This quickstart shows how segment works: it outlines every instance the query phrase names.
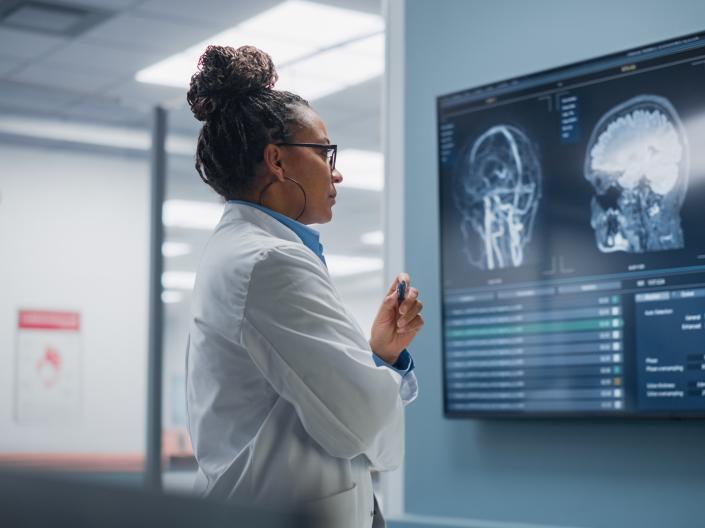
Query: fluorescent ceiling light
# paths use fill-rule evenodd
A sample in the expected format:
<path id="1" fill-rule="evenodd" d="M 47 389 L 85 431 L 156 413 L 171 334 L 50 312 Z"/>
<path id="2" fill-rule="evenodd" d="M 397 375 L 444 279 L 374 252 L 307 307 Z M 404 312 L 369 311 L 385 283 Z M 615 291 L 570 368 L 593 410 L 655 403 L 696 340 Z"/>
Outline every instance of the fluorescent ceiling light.
<path id="1" fill-rule="evenodd" d="M 181 302 L 183 299 L 183 293 L 179 291 L 171 290 L 164 290 L 161 295 L 162 302 L 166 304 L 171 304 Z"/>
<path id="2" fill-rule="evenodd" d="M 384 23 L 381 16 L 363 13 L 359 11 L 302 0 L 288 0 L 236 26 L 250 35 L 266 35 L 290 42 L 295 42 L 314 50 L 350 40 L 375 32 L 383 31 Z"/>
<path id="3" fill-rule="evenodd" d="M 256 46 L 270 54 L 278 69 L 280 82 L 275 86 L 279 89 L 296 91 L 305 98 L 311 100 L 361 82 L 381 74 L 384 68 L 384 22 L 382 16 L 301 0 L 288 0 L 230 29 L 213 36 L 136 73 L 137 81 L 184 88 L 188 86 L 192 74 L 196 71 L 198 59 L 208 44 L 237 47 L 247 44 Z"/>
<path id="4" fill-rule="evenodd" d="M 383 270 L 383 260 L 380 258 L 374 258 L 340 255 L 325 255 L 327 265 L 330 275 L 334 277 L 342 277 L 377 271 Z"/>
<path id="5" fill-rule="evenodd" d="M 365 245 L 379 246 L 383 245 L 384 239 L 384 233 L 380 230 L 376 231 L 365 233 L 361 236 L 361 240 Z"/>
<path id="6" fill-rule="evenodd" d="M 217 225 L 223 213 L 224 205 L 216 203 L 195 201 L 179 200 L 168 200 L 164 202 L 162 217 L 163 225 L 170 227 L 176 227 L 211 230 Z"/>
<path id="7" fill-rule="evenodd" d="M 179 242 L 168 241 L 163 243 L 162 248 L 162 253 L 164 257 L 176 257 L 186 255 L 191 252 L 191 245 L 187 243 Z"/>
<path id="8" fill-rule="evenodd" d="M 354 149 L 346 149 L 339 152 L 336 164 L 343 176 L 342 186 L 352 188 L 375 191 L 382 191 L 384 188 L 384 156 L 379 152 Z"/>
<path id="9" fill-rule="evenodd" d="M 314 55 L 309 58 L 281 68 L 279 72 L 280 79 L 276 88 L 297 93 L 306 99 L 313 100 L 319 98 L 366 81 L 383 74 L 384 70 L 384 36 L 380 34 L 369 37 L 359 41 L 337 47 Z"/>
<path id="10" fill-rule="evenodd" d="M 195 272 L 175 271 L 167 271 L 162 274 L 162 285 L 164 289 L 185 290 L 192 290 L 195 283 Z"/>

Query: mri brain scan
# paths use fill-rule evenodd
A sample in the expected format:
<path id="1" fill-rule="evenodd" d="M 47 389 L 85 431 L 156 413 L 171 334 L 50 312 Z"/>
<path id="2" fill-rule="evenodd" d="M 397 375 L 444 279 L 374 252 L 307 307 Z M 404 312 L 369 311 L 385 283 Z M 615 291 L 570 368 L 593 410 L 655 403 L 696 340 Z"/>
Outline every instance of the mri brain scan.
<path id="1" fill-rule="evenodd" d="M 524 249 L 531 237 L 532 228 L 541 196 L 541 170 L 535 150 L 524 132 L 511 125 L 495 125 L 476 138 L 463 160 L 454 180 L 454 202 L 462 216 L 461 229 L 465 243 L 465 252 L 471 264 L 481 269 L 490 270 L 521 266 L 524 258 Z"/>
<path id="2" fill-rule="evenodd" d="M 583 174 L 595 189 L 591 204 L 591 224 L 594 229 L 598 248 L 604 253 L 619 251 L 638 253 L 682 248 L 684 244 L 680 218 L 680 210 L 687 190 L 689 166 L 689 148 L 682 124 L 672 104 L 665 98 L 654 95 L 641 95 L 628 100 L 607 112 L 595 126 L 588 144 Z"/>

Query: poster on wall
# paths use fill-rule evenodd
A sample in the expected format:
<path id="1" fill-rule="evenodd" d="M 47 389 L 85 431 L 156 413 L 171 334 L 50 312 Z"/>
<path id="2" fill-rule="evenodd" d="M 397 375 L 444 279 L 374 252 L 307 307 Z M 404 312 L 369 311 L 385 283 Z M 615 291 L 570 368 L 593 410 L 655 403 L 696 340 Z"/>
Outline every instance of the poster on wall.
<path id="1" fill-rule="evenodd" d="M 45 425 L 75 423 L 80 419 L 81 396 L 80 385 L 81 357 L 81 339 L 80 316 L 78 312 L 65 311 L 19 310 L 16 345 L 15 394 L 15 420 L 20 425 Z"/>

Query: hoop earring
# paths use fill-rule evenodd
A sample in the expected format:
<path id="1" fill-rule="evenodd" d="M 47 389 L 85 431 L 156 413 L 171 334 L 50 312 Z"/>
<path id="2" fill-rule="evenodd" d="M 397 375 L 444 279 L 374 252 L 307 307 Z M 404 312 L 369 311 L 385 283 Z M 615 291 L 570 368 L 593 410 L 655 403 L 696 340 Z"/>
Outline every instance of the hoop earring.
<path id="1" fill-rule="evenodd" d="M 302 216 L 305 211 L 307 204 L 307 196 L 305 190 L 301 184 L 296 180 L 292 178 L 284 176 L 284 178 L 291 181 L 298 186 L 302 193 L 304 197 L 304 203 L 302 208 L 298 215 L 294 220 L 298 220 Z M 262 190 L 260 194 L 258 204 L 265 207 L 263 203 L 262 204 L 262 199 L 263 195 L 266 191 L 272 184 L 276 183 L 276 180 L 266 185 Z"/>

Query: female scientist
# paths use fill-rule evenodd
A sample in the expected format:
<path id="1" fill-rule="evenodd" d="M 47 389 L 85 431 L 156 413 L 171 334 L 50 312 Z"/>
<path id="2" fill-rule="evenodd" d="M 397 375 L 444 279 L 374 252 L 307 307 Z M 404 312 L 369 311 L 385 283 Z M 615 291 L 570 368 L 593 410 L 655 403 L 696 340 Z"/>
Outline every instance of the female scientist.
<path id="1" fill-rule="evenodd" d="M 409 275 L 401 273 L 387 291 L 372 327 L 369 343 L 330 281 L 318 233 L 306 225 L 331 221 L 337 185 L 344 179 L 335 166 L 337 146 L 330 143 L 325 125 L 304 99 L 292 93 L 273 89 L 278 76 L 269 55 L 251 46 L 237 48 L 209 46 L 199 60 L 198 70 L 192 77 L 187 99 L 195 117 L 204 123 L 197 142 L 196 169 L 203 180 L 227 201 L 222 218 L 208 242 L 199 265 L 194 292 L 187 353 L 187 406 L 190 435 L 199 467 L 196 489 L 203 495 L 258 505 L 303 508 L 325 517 L 327 526 L 358 528 L 385 525 L 374 498 L 370 470 L 386 471 L 399 467 L 404 455 L 404 406 L 416 397 L 416 380 L 410 355 L 405 349 L 423 324 L 417 290 L 409 287 Z M 405 298 L 399 302 L 396 287 L 402 281 L 407 286 Z"/>

